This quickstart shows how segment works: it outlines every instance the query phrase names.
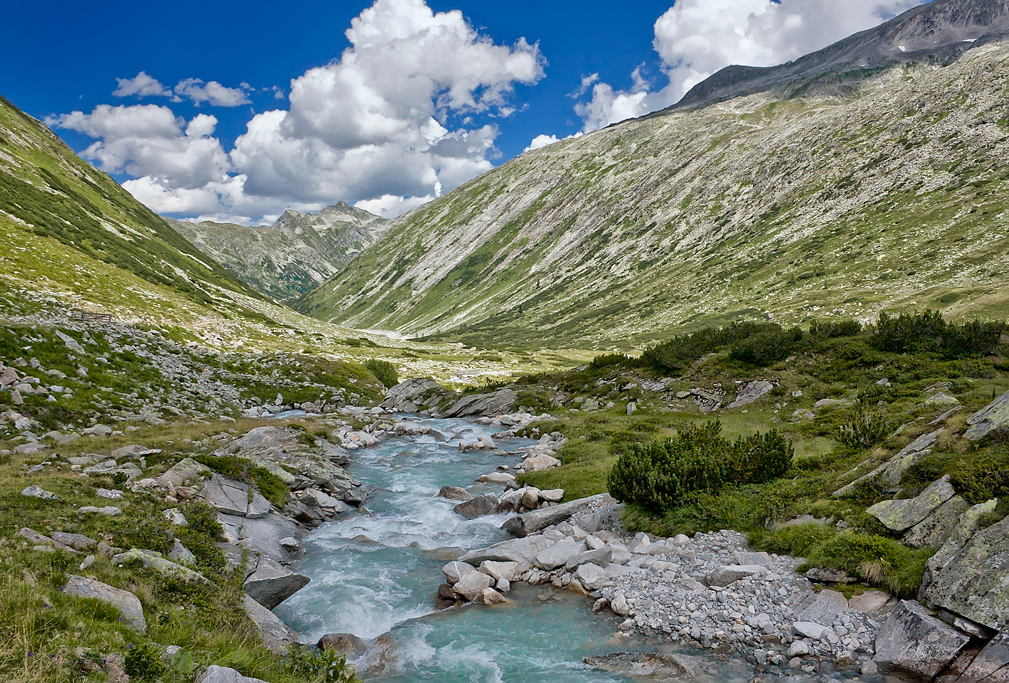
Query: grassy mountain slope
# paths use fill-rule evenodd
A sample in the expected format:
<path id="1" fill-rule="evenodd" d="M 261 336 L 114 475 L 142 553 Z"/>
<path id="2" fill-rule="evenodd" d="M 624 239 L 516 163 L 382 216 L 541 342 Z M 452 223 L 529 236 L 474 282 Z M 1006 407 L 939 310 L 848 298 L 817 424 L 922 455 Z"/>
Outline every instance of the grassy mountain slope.
<path id="1" fill-rule="evenodd" d="M 355 208 L 342 202 L 311 215 L 288 210 L 271 227 L 255 227 L 209 222 L 195 223 L 168 219 L 168 223 L 190 242 L 212 257 L 249 286 L 281 302 L 296 299 L 334 274 L 383 233 L 388 221 L 363 210 Z"/>
<path id="2" fill-rule="evenodd" d="M 691 111 L 677 111 L 633 121 L 527 153 L 407 216 L 342 272 L 296 304 L 299 311 L 354 326 L 423 334 L 452 331 L 468 341 L 633 346 L 673 328 L 769 316 L 783 322 L 833 314 L 869 318 L 882 308 L 936 307 L 953 316 L 1009 313 L 1009 237 L 1002 228 L 1009 189 L 1003 161 L 1009 151 L 1009 120 L 1004 102 L 1009 79 L 1009 44 L 994 41 L 971 50 L 947 66 L 925 63 L 903 65 L 878 74 L 855 74 L 845 96 L 810 90 L 799 96 L 770 91 Z"/>

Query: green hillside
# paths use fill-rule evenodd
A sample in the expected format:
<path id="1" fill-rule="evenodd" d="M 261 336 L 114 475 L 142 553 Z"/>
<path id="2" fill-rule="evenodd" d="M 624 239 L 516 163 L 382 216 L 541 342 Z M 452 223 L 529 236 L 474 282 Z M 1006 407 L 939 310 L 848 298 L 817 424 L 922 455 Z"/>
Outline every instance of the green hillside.
<path id="1" fill-rule="evenodd" d="M 1009 79 L 1009 43 L 995 42 L 973 48 L 951 63 L 917 62 L 879 72 L 859 71 L 815 79 L 829 87 L 780 88 L 693 110 L 676 110 L 624 123 L 522 155 L 407 216 L 343 271 L 297 303 L 298 311 L 343 324 L 423 335 L 444 334 L 472 343 L 543 344 L 631 348 L 672 331 L 742 319 L 768 319 L 788 323 L 835 314 L 869 320 L 879 311 L 933 307 L 952 317 L 1009 314 L 1009 236 L 1005 231 L 1009 121 L 1005 102 Z"/>

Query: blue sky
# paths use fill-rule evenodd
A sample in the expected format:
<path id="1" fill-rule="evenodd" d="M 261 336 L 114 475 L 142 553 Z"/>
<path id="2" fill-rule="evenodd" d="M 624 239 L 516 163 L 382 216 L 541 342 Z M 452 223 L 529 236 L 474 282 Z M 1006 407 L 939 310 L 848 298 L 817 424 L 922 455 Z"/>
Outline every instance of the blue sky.
<path id="1" fill-rule="evenodd" d="M 5 24 L 11 28 L 0 48 L 6 68 L 0 74 L 0 93 L 25 111 L 47 122 L 76 150 L 160 213 L 262 223 L 289 206 L 310 210 L 344 199 L 393 216 L 523 152 L 538 135 L 562 138 L 667 106 L 701 78 L 730 63 L 770 65 L 791 59 L 882 21 L 922 0 L 852 0 L 841 8 L 833 0 L 686 0 L 639 0 L 633 3 L 581 2 L 390 0 L 275 3 L 247 2 L 48 4 L 14 3 L 5 8 Z M 358 17 L 354 42 L 345 34 Z M 292 96 L 292 80 L 302 85 L 300 96 Z"/>

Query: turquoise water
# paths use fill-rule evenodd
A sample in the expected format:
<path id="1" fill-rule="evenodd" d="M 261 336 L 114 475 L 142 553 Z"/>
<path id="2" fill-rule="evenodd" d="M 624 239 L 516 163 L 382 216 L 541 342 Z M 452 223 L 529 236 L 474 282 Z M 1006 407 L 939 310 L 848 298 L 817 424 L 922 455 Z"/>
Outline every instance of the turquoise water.
<path id="1" fill-rule="evenodd" d="M 486 451 L 459 452 L 457 439 L 439 443 L 431 436 L 389 439 L 375 448 L 355 451 L 350 471 L 360 480 L 377 487 L 366 503 L 367 511 L 322 526 L 305 539 L 305 552 L 299 570 L 313 580 L 275 611 L 310 643 L 327 633 L 352 633 L 377 645 L 358 664 L 369 682 L 400 683 L 427 681 L 470 683 L 549 680 L 553 683 L 614 683 L 631 679 L 594 670 L 581 663 L 585 657 L 647 648 L 648 644 L 618 636 L 613 614 L 593 615 L 588 598 L 543 587 L 516 586 L 509 605 L 489 607 L 475 605 L 434 613 L 434 595 L 443 579 L 440 568 L 461 549 L 480 548 L 509 537 L 498 528 L 508 515 L 494 515 L 468 521 L 452 511 L 453 503 L 436 496 L 443 485 L 461 486 L 475 493 L 503 490 L 498 486 L 477 486 L 474 479 L 504 464 L 514 467 L 520 460 L 517 455 L 496 455 Z M 488 428 L 463 420 L 424 420 L 451 438 L 467 428 L 477 435 L 490 434 Z M 744 672 L 729 668 L 712 680 L 748 680 Z M 532 441 L 514 440 L 497 443 L 502 450 L 512 451 Z"/>

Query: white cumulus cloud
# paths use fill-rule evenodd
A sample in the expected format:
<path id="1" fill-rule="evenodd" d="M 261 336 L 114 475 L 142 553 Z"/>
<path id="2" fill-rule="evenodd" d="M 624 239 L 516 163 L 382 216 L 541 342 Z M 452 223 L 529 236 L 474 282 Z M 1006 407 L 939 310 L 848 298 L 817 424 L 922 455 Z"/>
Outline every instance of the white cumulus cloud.
<path id="1" fill-rule="evenodd" d="M 143 71 L 141 71 L 133 79 L 116 79 L 118 86 L 113 93 L 114 96 L 119 97 L 135 96 L 139 97 L 162 96 L 170 96 L 171 92 L 156 79 L 152 77 Z"/>
<path id="2" fill-rule="evenodd" d="M 288 108 L 257 113 L 227 153 L 213 134 L 212 116 L 184 122 L 164 106 L 98 107 L 90 114 L 76 112 L 51 119 L 50 124 L 79 131 L 98 140 L 83 153 L 105 169 L 137 176 L 123 185 L 142 201 L 162 213 L 255 219 L 278 214 L 287 206 L 309 211 L 341 199 L 390 217 L 409 210 L 492 168 L 497 127 L 476 123 L 476 117 L 505 117 L 515 110 L 508 102 L 516 84 L 535 85 L 543 76 L 545 62 L 538 47 L 521 39 L 513 45 L 499 45 L 473 28 L 459 11 L 433 12 L 423 0 L 378 0 L 354 19 L 346 35 L 351 44 L 339 58 L 293 79 L 287 92 Z M 189 78 L 175 87 L 175 95 L 222 107 L 248 102 L 247 88 L 234 89 Z M 285 90 L 275 89 L 277 99 L 285 98 Z"/>
<path id="3" fill-rule="evenodd" d="M 856 32 L 870 28 L 928 0 L 849 0 L 843 3 L 832 0 L 679 0 L 656 21 L 653 46 L 661 59 L 663 75 L 669 82 L 657 90 L 635 71 L 632 89 L 615 91 L 609 84 L 592 82 L 592 99 L 575 107 L 584 122 L 583 131 L 591 131 L 625 119 L 643 115 L 674 104 L 691 88 L 722 68 L 734 64 L 753 66 L 771 66 L 783 63 L 827 46 Z"/>

